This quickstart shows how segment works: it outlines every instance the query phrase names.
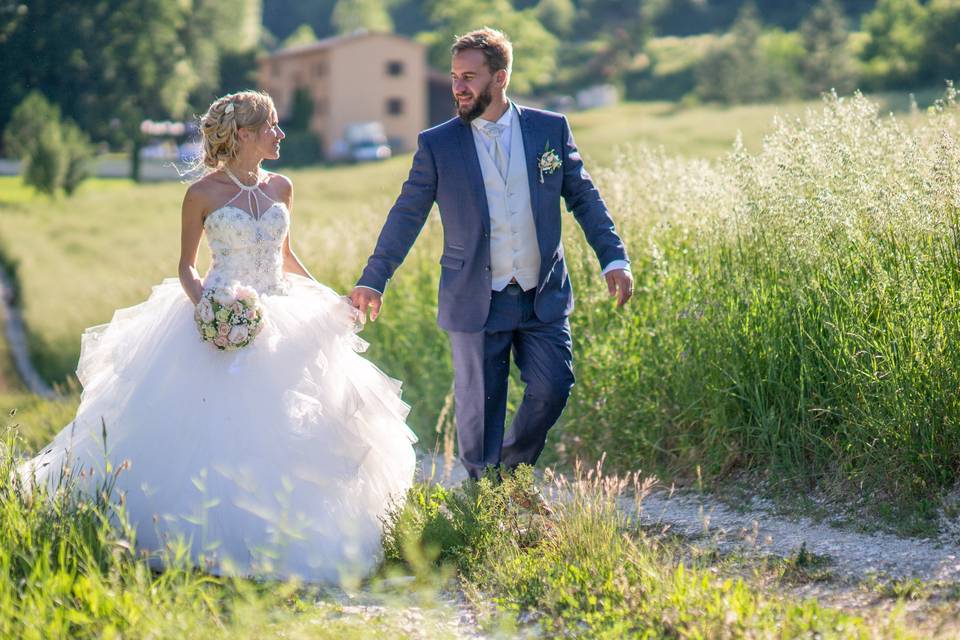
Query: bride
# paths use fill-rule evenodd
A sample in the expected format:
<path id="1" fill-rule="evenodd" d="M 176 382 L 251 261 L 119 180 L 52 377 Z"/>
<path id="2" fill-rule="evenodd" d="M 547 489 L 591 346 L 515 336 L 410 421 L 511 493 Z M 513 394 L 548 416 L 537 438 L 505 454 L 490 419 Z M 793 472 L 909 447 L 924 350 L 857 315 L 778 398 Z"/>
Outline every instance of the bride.
<path id="1" fill-rule="evenodd" d="M 348 301 L 313 279 L 291 248 L 289 230 L 294 191 L 289 178 L 260 169 L 261 160 L 278 158 L 283 137 L 272 100 L 266 93 L 246 91 L 218 98 L 201 119 L 205 175 L 188 188 L 183 201 L 179 279 L 165 279 L 142 304 L 116 311 L 110 323 L 85 330 L 77 372 L 83 391 L 76 416 L 39 455 L 20 466 L 21 477 L 32 486 L 44 485 L 51 490 L 68 483 L 91 494 L 115 476 L 114 498 L 123 503 L 139 549 L 148 551 L 155 566 L 162 566 L 163 550 L 181 539 L 188 544 L 191 558 L 214 574 L 265 576 L 331 583 L 368 573 L 380 559 L 381 516 L 410 486 L 415 468 L 414 435 L 404 422 L 410 408 L 400 398 L 400 385 L 358 354 L 367 346 L 356 334 L 358 316 Z M 201 338 L 194 312 L 205 291 L 238 285 L 255 289 L 263 310 L 262 330 L 248 346 L 223 351 Z M 213 258 L 208 273 L 201 279 L 195 263 L 204 232 Z"/>

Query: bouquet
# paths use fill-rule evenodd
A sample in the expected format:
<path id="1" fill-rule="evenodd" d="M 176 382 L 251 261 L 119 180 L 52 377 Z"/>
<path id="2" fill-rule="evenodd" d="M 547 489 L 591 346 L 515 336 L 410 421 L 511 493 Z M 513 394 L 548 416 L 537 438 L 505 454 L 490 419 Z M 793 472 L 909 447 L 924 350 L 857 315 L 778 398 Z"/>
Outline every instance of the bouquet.
<path id="1" fill-rule="evenodd" d="M 231 286 L 205 290 L 195 309 L 195 319 L 203 340 L 211 343 L 220 350 L 237 350 L 250 344 L 261 330 L 263 318 L 263 310 L 255 289 L 243 286 Z"/>

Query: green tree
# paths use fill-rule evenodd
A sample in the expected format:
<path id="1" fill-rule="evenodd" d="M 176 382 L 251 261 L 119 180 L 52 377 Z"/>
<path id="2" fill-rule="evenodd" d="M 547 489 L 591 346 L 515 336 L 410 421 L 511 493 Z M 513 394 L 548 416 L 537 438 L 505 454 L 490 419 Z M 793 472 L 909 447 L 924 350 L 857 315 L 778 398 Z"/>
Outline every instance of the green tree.
<path id="1" fill-rule="evenodd" d="M 226 92 L 226 85 L 236 89 L 237 81 L 235 65 L 238 61 L 249 59 L 259 44 L 262 33 L 260 22 L 262 11 L 262 0 L 236 0 L 229 2 L 218 0 L 184 0 L 183 20 L 179 38 L 186 49 L 186 56 L 194 79 L 189 95 L 189 111 L 198 112 L 203 111 L 213 99 Z"/>
<path id="2" fill-rule="evenodd" d="M 32 144 L 39 138 L 41 133 L 50 122 L 58 122 L 61 117 L 59 108 L 46 99 L 44 95 L 38 91 L 34 90 L 15 108 L 4 132 L 3 139 L 4 151 L 7 156 L 20 159 L 24 159 L 30 152 Z"/>
<path id="3" fill-rule="evenodd" d="M 16 107 L 3 135 L 5 150 L 22 161 L 24 181 L 41 191 L 52 195 L 61 187 L 69 196 L 90 174 L 90 161 L 93 156 L 93 149 L 88 138 L 74 122 L 61 120 L 60 110 L 37 91 L 32 91 L 22 103 Z"/>
<path id="4" fill-rule="evenodd" d="M 621 83 L 624 73 L 637 67 L 644 52 L 647 43 L 654 33 L 654 24 L 659 14 L 669 3 L 664 0 L 580 0 L 580 22 L 585 32 L 599 34 L 590 47 L 592 55 L 584 62 L 578 82 L 589 83 L 600 80 Z"/>
<path id="5" fill-rule="evenodd" d="M 338 34 L 349 34 L 361 30 L 380 32 L 393 32 L 393 22 L 388 10 L 388 3 L 383 0 L 338 0 L 334 8 L 332 16 L 332 22 Z"/>
<path id="6" fill-rule="evenodd" d="M 862 26 L 868 38 L 860 55 L 863 65 L 863 73 L 867 86 L 883 88 L 915 84 L 920 67 L 924 43 L 924 24 L 927 10 L 916 0 L 879 0 L 874 10 L 863 17 Z"/>
<path id="7" fill-rule="evenodd" d="M 923 66 L 927 76 L 937 82 L 942 82 L 947 79 L 960 79 L 960 0 L 931 0 L 928 6 L 928 13 L 926 21 L 924 49 L 922 58 Z"/>
<path id="8" fill-rule="evenodd" d="M 311 26 L 307 24 L 302 24 L 282 42 L 281 47 L 284 48 L 309 44 L 318 41 L 318 37 Z"/>
<path id="9" fill-rule="evenodd" d="M 304 87 L 297 87 L 293 94 L 290 114 L 285 124 L 289 131 L 305 131 L 309 130 L 310 122 L 313 116 L 314 110 L 314 103 L 309 89 Z"/>
<path id="10" fill-rule="evenodd" d="M 191 64 L 183 35 L 188 16 L 182 3 L 165 0 L 30 0 L 25 14 L 4 42 L 0 63 L 0 77 L 4 77 L 5 89 L 0 94 L 0 123 L 7 123 L 14 106 L 23 100 L 31 88 L 40 88 L 48 98 L 95 138 L 130 148 L 136 158 L 136 149 L 141 142 L 140 125 L 144 118 L 164 119 L 183 117 L 188 111 L 188 96 L 199 80 Z M 134 161 L 134 178 L 139 166 Z"/>
<path id="11" fill-rule="evenodd" d="M 806 55 L 801 36 L 797 31 L 787 32 L 778 27 L 768 30 L 761 35 L 758 45 L 767 81 L 768 97 L 781 99 L 797 97 L 804 93 L 804 89 L 801 68 Z"/>
<path id="12" fill-rule="evenodd" d="M 836 0 L 820 0 L 801 24 L 799 29 L 806 53 L 801 64 L 806 93 L 816 95 L 835 89 L 839 93 L 849 92 L 856 84 L 856 75 L 852 58 L 848 49 L 848 34 L 845 23 L 846 19 Z"/>
<path id="13" fill-rule="evenodd" d="M 511 93 L 526 94 L 532 92 L 536 86 L 548 84 L 555 74 L 558 40 L 538 20 L 535 7 L 520 11 L 516 10 L 509 0 L 431 0 L 427 6 L 429 18 L 435 30 L 419 34 L 418 39 L 428 44 L 431 63 L 441 69 L 450 67 L 450 49 L 455 36 L 486 26 L 503 31 L 512 40 L 514 52 L 513 69 L 511 77 Z"/>
<path id="14" fill-rule="evenodd" d="M 23 172 L 23 179 L 25 183 L 48 195 L 54 195 L 62 184 L 67 162 L 62 141 L 62 134 L 59 121 L 46 123 L 35 141 L 31 144 L 28 152 L 24 159 Z"/>
<path id="15" fill-rule="evenodd" d="M 0 91 L 0 128 L 8 122 L 14 107 L 22 101 L 32 88 L 38 88 L 95 139 L 130 148 L 134 153 L 142 142 L 139 128 L 143 119 L 183 118 L 204 108 L 221 88 L 223 56 L 247 56 L 258 40 L 261 0 L 239 0 L 230 3 L 214 0 L 35 0 L 17 4 L 13 21 L 4 24 L 8 0 L 0 0 L 0 77 L 4 77 L 4 91 Z M 139 167 L 133 162 L 135 177 Z"/>
<path id="16" fill-rule="evenodd" d="M 61 128 L 62 141 L 65 157 L 62 179 L 62 187 L 67 196 L 71 196 L 83 181 L 92 175 L 91 165 L 95 153 L 89 138 L 73 121 L 66 121 Z"/>
<path id="17" fill-rule="evenodd" d="M 576 7 L 573 0 L 540 0 L 536 7 L 539 20 L 546 28 L 559 37 L 567 37 L 572 34 L 576 17 Z"/>
<path id="18" fill-rule="evenodd" d="M 697 68 L 697 83 L 695 92 L 702 100 L 729 103 L 746 103 L 759 101 L 770 97 L 768 71 L 764 63 L 759 45 L 762 32 L 762 26 L 755 5 L 751 2 L 743 6 L 729 33 L 722 42 L 711 50 Z"/>

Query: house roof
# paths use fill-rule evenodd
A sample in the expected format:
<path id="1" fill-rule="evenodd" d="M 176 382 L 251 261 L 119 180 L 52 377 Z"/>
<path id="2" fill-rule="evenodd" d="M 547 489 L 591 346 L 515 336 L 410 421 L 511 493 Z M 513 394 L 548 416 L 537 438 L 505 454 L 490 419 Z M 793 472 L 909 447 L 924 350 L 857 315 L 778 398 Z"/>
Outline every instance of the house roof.
<path id="1" fill-rule="evenodd" d="M 423 48 L 424 45 L 404 36 L 386 32 L 357 31 L 351 34 L 327 37 L 307 44 L 299 45 L 278 50 L 260 57 L 261 60 L 267 60 L 290 57 L 334 48 L 345 43 L 372 37 L 391 38 Z"/>

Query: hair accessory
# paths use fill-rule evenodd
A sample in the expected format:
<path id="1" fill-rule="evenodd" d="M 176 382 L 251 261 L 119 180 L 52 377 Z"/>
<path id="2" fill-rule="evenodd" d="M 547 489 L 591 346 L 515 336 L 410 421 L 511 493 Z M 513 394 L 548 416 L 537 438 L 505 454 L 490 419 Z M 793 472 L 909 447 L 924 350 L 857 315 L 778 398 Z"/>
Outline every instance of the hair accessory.
<path id="1" fill-rule="evenodd" d="M 231 100 L 225 108 L 224 113 L 228 114 L 233 112 L 234 110 L 234 104 Z"/>

